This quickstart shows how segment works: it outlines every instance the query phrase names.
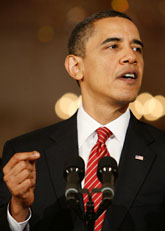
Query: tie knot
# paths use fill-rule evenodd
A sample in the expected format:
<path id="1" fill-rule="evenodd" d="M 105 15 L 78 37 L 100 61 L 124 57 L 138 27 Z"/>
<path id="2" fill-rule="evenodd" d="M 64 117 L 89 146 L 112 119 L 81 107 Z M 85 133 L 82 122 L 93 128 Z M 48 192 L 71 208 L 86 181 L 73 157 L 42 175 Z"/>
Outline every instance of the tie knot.
<path id="1" fill-rule="evenodd" d="M 98 135 L 98 141 L 102 143 L 105 143 L 108 138 L 112 135 L 112 133 L 108 128 L 104 127 L 101 127 L 96 130 Z"/>

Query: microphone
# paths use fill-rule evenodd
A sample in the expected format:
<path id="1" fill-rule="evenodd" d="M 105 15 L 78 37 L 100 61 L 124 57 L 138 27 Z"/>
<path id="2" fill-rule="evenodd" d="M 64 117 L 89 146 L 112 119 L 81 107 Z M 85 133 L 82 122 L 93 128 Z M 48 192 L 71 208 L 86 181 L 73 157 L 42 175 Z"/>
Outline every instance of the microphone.
<path id="1" fill-rule="evenodd" d="M 100 159 L 98 164 L 97 175 L 98 179 L 100 180 L 102 184 L 101 191 L 103 193 L 102 197 L 102 201 L 96 213 L 96 219 L 101 215 L 103 211 L 107 209 L 111 204 L 112 200 L 114 196 L 114 183 L 117 177 L 118 173 L 117 163 L 115 159 L 111 157 L 107 156 Z"/>
<path id="2" fill-rule="evenodd" d="M 64 166 L 64 177 L 66 181 L 66 184 L 65 195 L 68 206 L 69 206 L 72 208 L 79 214 L 80 218 L 84 218 L 82 216 L 78 194 L 81 188 L 81 182 L 83 179 L 85 175 L 85 170 L 84 163 L 83 159 L 79 156 L 76 156 L 76 157 L 68 159 L 65 163 Z"/>

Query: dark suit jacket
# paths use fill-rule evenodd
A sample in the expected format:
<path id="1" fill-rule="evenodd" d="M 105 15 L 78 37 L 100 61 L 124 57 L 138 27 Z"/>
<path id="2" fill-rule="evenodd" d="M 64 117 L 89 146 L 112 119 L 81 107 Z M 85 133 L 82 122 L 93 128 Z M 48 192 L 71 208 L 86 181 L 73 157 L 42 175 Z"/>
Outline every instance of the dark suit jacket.
<path id="1" fill-rule="evenodd" d="M 111 208 L 107 210 L 103 227 L 103 231 L 115 231 L 119 230 L 124 231 L 160 231 L 165 230 L 165 151 L 165 134 L 161 131 L 137 120 L 136 120 L 132 114 L 128 128 L 124 145 L 121 156 L 119 167 L 119 174 L 115 186 L 115 194 Z M 37 181 L 35 191 L 35 201 L 32 207 L 32 217 L 30 221 L 31 231 L 60 230 L 65 230 L 70 231 L 74 230 L 79 231 L 85 231 L 85 225 L 74 212 L 66 206 L 64 193 L 66 184 L 63 175 L 63 169 L 64 161 L 70 157 L 78 155 L 77 128 L 76 114 L 73 117 L 67 120 L 46 128 L 38 130 L 11 140 L 5 144 L 3 156 L 3 165 L 9 160 L 14 153 L 18 152 L 31 151 L 36 150 L 40 152 L 41 156 L 36 165 L 37 169 Z M 3 175 L 1 171 L 0 180 L 0 230 L 6 231 L 10 230 L 8 224 L 6 217 L 6 206 L 11 196 L 3 181 Z M 143 160 L 136 159 L 135 155 L 143 157 Z"/>

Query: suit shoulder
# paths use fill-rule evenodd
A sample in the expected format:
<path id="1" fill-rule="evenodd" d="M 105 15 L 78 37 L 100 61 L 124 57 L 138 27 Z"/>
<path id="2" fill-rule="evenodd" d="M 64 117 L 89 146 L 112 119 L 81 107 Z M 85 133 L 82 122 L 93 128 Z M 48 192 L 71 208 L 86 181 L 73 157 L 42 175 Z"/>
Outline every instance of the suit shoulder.
<path id="1" fill-rule="evenodd" d="M 74 118 L 70 118 L 67 120 L 61 121 L 49 126 L 41 128 L 13 138 L 6 143 L 6 144 L 10 143 L 14 148 L 15 152 L 19 152 L 36 150 L 38 151 L 43 148 L 47 146 L 51 145 L 52 141 L 50 137 L 51 137 L 51 134 L 56 133 L 62 133 L 62 131 L 66 131 L 65 130 L 71 122 L 70 121 L 74 120 Z M 19 150 L 16 149 L 19 148 Z"/>
<path id="2" fill-rule="evenodd" d="M 152 125 L 142 121 L 138 120 L 138 125 L 139 123 L 141 127 L 142 126 L 143 129 L 148 132 L 148 134 L 152 136 L 156 139 L 164 140 L 165 143 L 165 131 L 162 130 Z"/>

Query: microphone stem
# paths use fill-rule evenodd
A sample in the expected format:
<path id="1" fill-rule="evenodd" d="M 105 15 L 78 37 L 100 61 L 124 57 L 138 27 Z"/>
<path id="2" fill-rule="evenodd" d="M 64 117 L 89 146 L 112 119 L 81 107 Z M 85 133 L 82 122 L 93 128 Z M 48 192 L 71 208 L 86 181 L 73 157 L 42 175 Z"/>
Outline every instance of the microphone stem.
<path id="1" fill-rule="evenodd" d="M 95 217 L 94 204 L 92 200 L 92 196 L 90 192 L 88 194 L 88 199 L 89 197 L 87 204 L 86 218 L 87 230 L 90 231 L 94 231 L 95 219 Z"/>

